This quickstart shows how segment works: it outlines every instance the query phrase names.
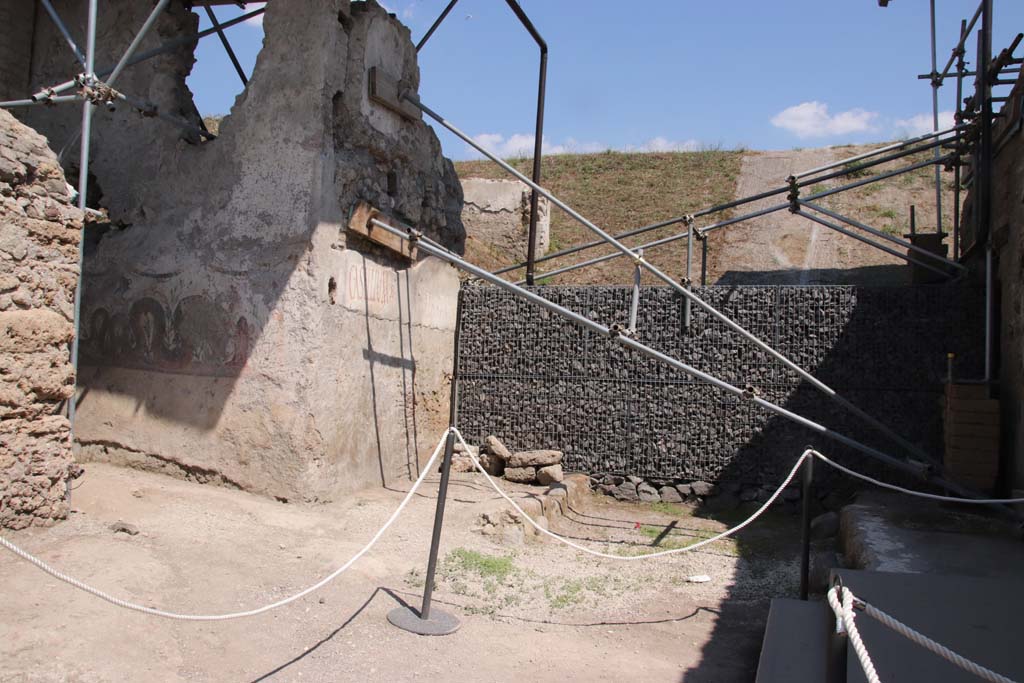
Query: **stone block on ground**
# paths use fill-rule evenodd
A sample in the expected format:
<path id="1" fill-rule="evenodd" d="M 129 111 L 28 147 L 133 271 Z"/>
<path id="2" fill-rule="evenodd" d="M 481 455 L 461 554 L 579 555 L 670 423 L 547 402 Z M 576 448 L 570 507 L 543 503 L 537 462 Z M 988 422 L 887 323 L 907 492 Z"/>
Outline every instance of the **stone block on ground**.
<path id="1" fill-rule="evenodd" d="M 634 502 L 638 500 L 637 486 L 634 482 L 624 481 L 612 490 L 612 495 L 619 500 L 630 501 Z"/>
<path id="2" fill-rule="evenodd" d="M 507 466 L 516 468 L 525 467 L 542 467 L 551 465 L 560 464 L 562 460 L 562 452 L 554 450 L 532 450 L 513 453 L 507 462 Z"/>
<path id="3" fill-rule="evenodd" d="M 486 437 L 484 444 L 484 450 L 492 455 L 496 456 L 504 462 L 508 462 L 511 458 L 512 454 L 504 445 L 497 436 L 490 435 Z"/>
<path id="4" fill-rule="evenodd" d="M 661 500 L 658 491 L 648 483 L 644 482 L 637 486 L 637 496 L 641 502 L 657 502 Z"/>
<path id="5" fill-rule="evenodd" d="M 557 464 L 538 468 L 537 471 L 537 482 L 542 485 L 549 485 L 553 483 L 557 483 L 562 481 L 564 477 L 561 465 Z"/>
<path id="6" fill-rule="evenodd" d="M 491 453 L 482 453 L 479 458 L 481 465 L 487 473 L 493 476 L 502 476 L 505 468 L 505 462 L 501 457 Z"/>
<path id="7" fill-rule="evenodd" d="M 712 484 L 702 481 L 695 481 L 690 484 L 691 491 L 695 495 L 702 498 L 712 496 L 717 493 L 717 487 Z"/>
<path id="8" fill-rule="evenodd" d="M 660 488 L 658 492 L 662 501 L 669 503 L 679 503 L 683 502 L 683 499 L 676 487 L 665 485 Z"/>
<path id="9" fill-rule="evenodd" d="M 814 518 L 811 522 L 810 530 L 812 539 L 817 540 L 822 540 L 834 537 L 838 534 L 840 525 L 840 519 L 838 513 L 831 511 L 822 514 Z"/>
<path id="10" fill-rule="evenodd" d="M 531 484 L 535 482 L 537 477 L 537 471 L 535 467 L 505 467 L 504 476 L 506 480 L 518 483 L 522 483 Z"/>

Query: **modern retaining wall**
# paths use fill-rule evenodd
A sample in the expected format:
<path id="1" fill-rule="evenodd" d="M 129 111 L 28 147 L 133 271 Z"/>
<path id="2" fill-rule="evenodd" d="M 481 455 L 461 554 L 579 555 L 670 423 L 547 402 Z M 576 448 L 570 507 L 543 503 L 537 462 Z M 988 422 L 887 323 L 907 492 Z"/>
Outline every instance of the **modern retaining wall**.
<path id="1" fill-rule="evenodd" d="M 669 481 L 739 481 L 747 485 L 775 485 L 809 443 L 841 458 L 858 457 L 814 433 L 634 352 L 490 286 L 464 286 L 460 362 L 460 426 L 464 434 L 478 443 L 488 434 L 497 434 L 511 449 L 552 448 L 564 450 L 566 469 L 619 474 Z M 983 309 L 979 290 L 949 286 L 870 288 L 835 286 L 702 287 L 697 294 L 834 388 L 837 392 L 931 453 L 941 454 L 941 385 L 946 373 L 947 353 L 955 353 L 958 376 L 976 375 L 980 361 Z M 689 333 L 683 330 L 681 297 L 665 287 L 644 287 L 638 314 L 638 340 L 737 385 L 753 385 L 765 398 L 870 445 L 895 452 L 886 438 L 802 381 L 797 375 L 694 306 Z M 630 287 L 537 287 L 534 292 L 606 324 L 628 322 Z"/>

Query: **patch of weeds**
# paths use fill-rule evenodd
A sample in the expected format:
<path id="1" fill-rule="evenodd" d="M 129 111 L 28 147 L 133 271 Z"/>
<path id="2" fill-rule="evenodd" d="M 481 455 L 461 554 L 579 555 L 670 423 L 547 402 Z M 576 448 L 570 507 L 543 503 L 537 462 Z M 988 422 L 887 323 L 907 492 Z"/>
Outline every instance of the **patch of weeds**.
<path id="1" fill-rule="evenodd" d="M 584 588 L 584 582 L 579 579 L 564 580 L 557 584 L 554 580 L 545 582 L 544 587 L 544 595 L 552 609 L 562 609 L 578 603 L 582 601 Z"/>
<path id="2" fill-rule="evenodd" d="M 404 579 L 404 583 L 409 586 L 415 588 L 422 588 L 425 584 L 425 578 L 417 568 L 412 568 L 406 575 Z"/>
<path id="3" fill-rule="evenodd" d="M 654 503 L 650 504 L 651 511 L 662 514 L 672 516 L 690 516 L 691 510 L 679 504 L 660 501 Z"/>
<path id="4" fill-rule="evenodd" d="M 504 582 L 515 569 L 512 557 L 508 556 L 494 556 L 463 548 L 457 548 L 447 555 L 444 562 L 448 571 L 459 571 L 473 573 L 485 579 L 491 579 L 500 583 Z"/>
<path id="5" fill-rule="evenodd" d="M 843 165 L 842 170 L 846 171 L 846 177 L 851 178 L 861 178 L 873 175 L 873 172 L 871 168 L 859 168 L 860 162 L 852 162 Z"/>

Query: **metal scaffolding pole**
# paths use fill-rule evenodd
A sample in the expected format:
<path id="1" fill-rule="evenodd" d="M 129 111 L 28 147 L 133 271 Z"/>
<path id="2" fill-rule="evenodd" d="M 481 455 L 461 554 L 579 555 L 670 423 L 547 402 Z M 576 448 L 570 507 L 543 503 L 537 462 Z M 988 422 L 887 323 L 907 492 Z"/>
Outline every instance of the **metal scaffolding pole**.
<path id="1" fill-rule="evenodd" d="M 212 26 L 215 30 L 230 60 L 244 86 L 248 84 L 248 80 L 243 69 L 232 48 L 230 43 L 213 10 L 210 6 L 208 2 L 204 0 L 202 4 L 210 21 Z"/>
<path id="2" fill-rule="evenodd" d="M 671 218 L 614 235 L 615 239 L 620 240 L 683 222 L 689 216 L 697 218 L 709 215 L 750 203 L 782 194 L 790 190 L 790 185 L 778 188 L 703 209 L 690 214 Z M 797 186 L 802 187 L 812 186 L 821 182 L 853 173 L 930 149 L 948 143 L 950 139 L 943 139 L 918 147 L 895 153 L 882 158 L 823 176 L 801 181 Z M 536 259 L 536 264 L 607 244 L 602 238 L 583 244 L 566 248 Z M 502 274 L 523 268 L 527 265 L 525 261 L 495 270 L 493 274 Z M 826 170 L 835 166 L 833 165 L 812 171 Z M 957 129 L 951 129 L 938 133 L 942 135 Z M 935 134 L 928 134 L 925 139 L 936 137 Z M 905 148 L 901 143 L 893 148 Z M 789 207 L 788 203 L 782 207 Z"/>
<path id="3" fill-rule="evenodd" d="M 878 420 L 836 393 L 833 389 L 699 297 L 677 283 L 670 277 L 611 236 L 544 188 L 533 182 L 420 101 L 414 94 L 406 92 L 403 97 L 479 152 L 493 161 L 505 170 L 544 196 L 576 220 L 621 252 L 632 257 L 653 275 L 746 339 L 781 362 L 822 393 L 905 447 L 916 455 L 937 465 L 938 461 L 904 439 Z M 813 197 L 824 196 L 825 191 Z"/>
<path id="4" fill-rule="evenodd" d="M 873 241 L 863 236 L 834 224 L 814 214 L 803 211 L 799 211 L 797 214 L 828 228 L 862 242 L 882 251 L 936 273 L 946 278 L 952 277 L 948 272 L 940 268 L 916 259 L 891 248 Z"/>
<path id="5" fill-rule="evenodd" d="M 677 369 L 700 381 L 713 386 L 744 401 L 749 401 L 768 411 L 896 468 L 966 497 L 977 498 L 977 494 L 959 485 L 934 476 L 926 464 L 904 461 L 866 445 L 762 398 L 749 388 L 740 388 L 647 346 L 629 336 L 614 332 L 611 328 L 569 309 L 563 307 L 535 293 L 500 278 L 466 261 L 457 255 L 428 241 L 420 241 L 419 231 L 412 231 L 405 225 L 402 229 L 373 217 L 371 224 L 407 241 L 416 241 L 423 252 L 441 259 L 474 276 L 554 313 L 580 327 L 605 337 L 641 354 Z"/>
<path id="6" fill-rule="evenodd" d="M 790 208 L 791 204 L 787 202 L 778 204 L 756 211 L 712 224 L 697 230 L 703 237 L 702 250 L 704 261 L 702 265 L 702 284 L 706 284 L 707 250 L 707 233 L 762 216 Z M 934 160 L 927 160 L 900 169 L 811 195 L 804 201 L 817 199 L 880 181 L 933 164 Z M 627 255 L 620 251 L 562 267 L 539 274 L 539 277 L 548 278 L 594 265 Z M 684 232 L 642 244 L 638 248 L 648 250 L 686 238 L 688 233 Z M 517 266 L 513 266 L 493 271 L 496 276 L 512 270 Z M 590 244 L 597 246 L 607 244 L 603 239 Z M 628 233 L 632 235 L 644 232 L 646 227 Z M 667 222 L 667 224 L 682 222 L 683 217 Z M 573 250 L 578 251 L 588 245 L 584 245 Z M 524 284 L 526 280 L 519 280 L 516 284 Z M 949 158 L 944 156 L 940 163 Z"/>
<path id="7" fill-rule="evenodd" d="M 938 92 L 942 82 L 936 71 L 937 66 L 936 49 L 936 31 L 935 0 L 930 0 L 931 40 L 932 99 L 933 117 L 933 130 L 937 132 L 939 128 L 939 121 Z M 936 212 L 936 232 L 942 234 L 942 210 L 941 167 L 937 164 L 934 169 Z M 934 158 L 938 159 L 941 155 L 941 149 L 936 147 L 933 153 Z"/>
<path id="8" fill-rule="evenodd" d="M 642 267 L 638 263 L 634 265 L 633 280 L 633 286 L 628 329 L 630 333 L 635 335 L 636 331 L 640 294 L 640 289 L 642 273 Z M 643 254 L 643 250 L 638 248 L 637 252 L 642 259 Z"/>
<path id="9" fill-rule="evenodd" d="M 71 49 L 79 63 L 88 70 L 87 59 L 71 35 L 65 24 L 51 4 L 50 0 L 41 0 L 43 7 Z"/>
<path id="10" fill-rule="evenodd" d="M 848 217 L 807 201 L 801 201 L 800 204 L 820 213 L 862 230 L 880 238 L 898 245 L 926 257 L 940 262 L 948 267 L 965 273 L 968 269 L 959 263 L 906 241 L 898 238 Z"/>
<path id="11" fill-rule="evenodd" d="M 504 0 L 508 6 L 533 39 L 540 50 L 537 104 L 534 139 L 534 148 L 532 164 L 532 178 L 534 183 L 539 185 L 541 181 L 544 114 L 545 109 L 548 45 L 516 0 Z M 531 194 L 526 260 L 524 264 L 527 268 L 526 279 L 529 285 L 533 285 L 535 280 L 536 246 L 536 233 L 539 214 L 539 197 L 534 189 Z M 458 0 L 451 0 L 417 45 L 415 49 L 418 53 L 455 6 Z"/>
<path id="12" fill-rule="evenodd" d="M 149 15 L 141 28 L 117 64 L 106 79 L 106 84 L 112 88 L 122 72 L 128 65 L 129 61 L 134 55 L 148 33 L 168 4 L 170 0 L 159 0 L 157 4 Z M 93 73 L 90 69 L 89 73 Z"/>
<path id="13" fill-rule="evenodd" d="M 74 337 L 72 342 L 71 359 L 75 384 L 75 390 L 69 400 L 68 407 L 68 418 L 72 441 L 74 437 L 78 382 L 79 378 L 79 356 L 81 329 L 81 304 L 84 279 L 85 212 L 87 207 L 88 177 L 93 106 L 89 100 L 84 100 L 82 106 L 80 154 L 79 158 L 78 207 L 83 214 L 82 228 L 79 235 L 78 256 L 78 275 L 74 298 Z M 88 78 L 92 76 L 95 62 L 98 0 L 89 0 L 86 41 L 86 59 L 85 72 Z"/>

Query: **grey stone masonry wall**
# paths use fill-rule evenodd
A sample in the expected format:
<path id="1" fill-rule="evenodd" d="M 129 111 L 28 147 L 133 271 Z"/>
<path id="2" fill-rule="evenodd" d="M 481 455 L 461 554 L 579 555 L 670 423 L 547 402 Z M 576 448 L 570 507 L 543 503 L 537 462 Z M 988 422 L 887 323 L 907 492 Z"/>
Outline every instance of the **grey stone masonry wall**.
<path id="1" fill-rule="evenodd" d="M 776 485 L 808 443 L 844 459 L 852 454 L 812 432 L 564 321 L 555 315 L 492 287 L 465 287 L 460 358 L 460 428 L 477 443 L 492 433 L 514 450 L 554 448 L 564 451 L 567 470 L 637 476 L 664 481 L 738 481 L 751 486 Z M 941 419 L 939 402 L 948 352 L 957 353 L 958 372 L 968 373 L 980 363 L 982 324 L 979 291 L 966 288 L 935 286 L 900 288 L 755 286 L 747 287 L 709 287 L 696 290 L 701 297 L 834 388 L 837 392 L 933 454 L 941 454 Z M 641 291 L 637 333 L 639 341 L 736 385 L 752 384 L 765 398 L 867 444 L 893 452 L 892 444 L 868 425 L 829 400 L 769 356 L 694 306 L 690 332 L 682 330 L 682 299 L 666 287 L 644 287 Z M 628 321 L 630 287 L 537 287 L 540 295 L 606 324 Z"/>
<path id="2" fill-rule="evenodd" d="M 78 274 L 78 245 L 82 215 L 71 204 L 64 176 L 46 139 L 16 121 L 10 114 L 0 109 L 0 527 L 17 529 L 33 525 L 45 525 L 66 517 L 65 486 L 73 466 L 68 421 L 58 410 L 73 393 L 73 373 L 68 346 L 73 337 L 73 297 Z"/>

